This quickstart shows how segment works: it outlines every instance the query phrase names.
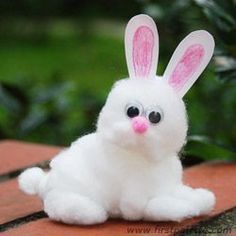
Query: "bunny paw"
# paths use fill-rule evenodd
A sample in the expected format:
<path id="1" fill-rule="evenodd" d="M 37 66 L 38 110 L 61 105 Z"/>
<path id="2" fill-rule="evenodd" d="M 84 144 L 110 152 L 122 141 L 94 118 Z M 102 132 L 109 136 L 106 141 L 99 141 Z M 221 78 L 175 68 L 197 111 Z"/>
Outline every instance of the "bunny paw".
<path id="1" fill-rule="evenodd" d="M 175 194 L 175 197 L 177 197 L 187 201 L 193 204 L 194 206 L 198 208 L 200 214 L 206 214 L 210 212 L 213 208 L 215 204 L 215 198 L 214 194 L 210 191 L 206 189 L 201 188 L 193 189 L 191 187 L 185 186 L 183 186 L 177 190 Z"/>
<path id="2" fill-rule="evenodd" d="M 100 206 L 88 198 L 77 194 L 72 193 L 68 194 L 62 193 L 54 193 L 48 195 L 44 201 L 44 209 L 51 219 L 58 221 L 61 221 L 65 223 L 72 224 L 80 224 L 87 225 L 103 223 L 108 218 L 106 211 Z"/>
<path id="3" fill-rule="evenodd" d="M 188 218 L 199 215 L 199 212 L 197 208 L 192 204 L 187 201 L 180 199 L 172 197 L 166 196 L 162 196 L 164 197 L 157 197 L 150 200 L 145 210 L 144 217 L 145 220 L 156 221 L 178 221 L 178 222 L 186 218 Z"/>

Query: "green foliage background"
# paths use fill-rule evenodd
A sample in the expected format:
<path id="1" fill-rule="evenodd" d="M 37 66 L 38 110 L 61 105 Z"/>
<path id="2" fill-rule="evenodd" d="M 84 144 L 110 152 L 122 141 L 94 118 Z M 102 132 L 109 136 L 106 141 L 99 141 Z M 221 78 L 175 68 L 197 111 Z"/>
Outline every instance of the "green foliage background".
<path id="1" fill-rule="evenodd" d="M 59 145 L 67 145 L 79 136 L 94 130 L 97 116 L 114 81 L 127 76 L 123 44 L 124 27 L 129 18 L 136 14 L 146 13 L 154 17 L 157 22 L 160 36 L 160 53 L 158 75 L 163 72 L 175 48 L 182 38 L 192 30 L 205 29 L 212 33 L 216 40 L 216 47 L 214 59 L 190 92 L 185 97 L 190 121 L 189 140 L 184 154 L 202 159 L 231 159 L 235 158 L 236 149 L 235 145 L 236 137 L 235 112 L 236 106 L 236 4 L 234 0 L 224 1 L 214 0 L 134 1 L 107 1 L 103 0 L 95 1 L 50 1 L 26 0 L 18 1 L 1 1 L 0 4 L 0 103 L 0 139 L 17 139 Z"/>

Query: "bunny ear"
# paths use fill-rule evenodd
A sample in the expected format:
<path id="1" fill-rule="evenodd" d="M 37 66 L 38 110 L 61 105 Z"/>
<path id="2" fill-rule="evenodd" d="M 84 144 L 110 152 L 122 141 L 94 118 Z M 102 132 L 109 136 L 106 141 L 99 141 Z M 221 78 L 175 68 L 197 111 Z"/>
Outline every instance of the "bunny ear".
<path id="1" fill-rule="evenodd" d="M 156 25 L 152 18 L 144 14 L 140 14 L 132 18 L 127 25 L 125 33 L 125 48 L 127 64 L 130 78 L 154 78 L 156 74 L 158 55 L 159 47 L 158 49 L 159 41 L 158 34 L 157 30 Z"/>
<path id="2" fill-rule="evenodd" d="M 167 67 L 163 76 L 164 79 L 168 79 L 169 84 L 176 90 L 181 97 L 183 97 L 200 75 L 205 68 L 209 62 L 213 54 L 214 50 L 214 40 L 212 36 L 206 31 L 202 30 L 198 30 L 191 33 L 186 37 L 182 41 L 178 46 L 173 55 Z"/>

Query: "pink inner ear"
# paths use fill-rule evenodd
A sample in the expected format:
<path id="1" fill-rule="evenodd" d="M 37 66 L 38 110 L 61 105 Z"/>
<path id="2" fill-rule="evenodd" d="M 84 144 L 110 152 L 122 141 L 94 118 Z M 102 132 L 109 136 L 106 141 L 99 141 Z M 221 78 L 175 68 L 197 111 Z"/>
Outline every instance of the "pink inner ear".
<path id="1" fill-rule="evenodd" d="M 189 47 L 185 52 L 181 59 L 176 66 L 170 77 L 169 82 L 169 84 L 177 90 L 181 89 L 188 80 L 189 80 L 200 64 L 203 57 L 205 53 L 203 46 L 199 44 L 194 44 Z"/>
<path id="2" fill-rule="evenodd" d="M 152 59 L 153 55 L 154 40 L 154 36 L 153 32 L 149 27 L 145 26 L 140 26 L 136 31 L 133 38 L 133 62 L 135 74 L 135 76 L 140 77 L 148 77 L 149 74 L 151 69 Z"/>

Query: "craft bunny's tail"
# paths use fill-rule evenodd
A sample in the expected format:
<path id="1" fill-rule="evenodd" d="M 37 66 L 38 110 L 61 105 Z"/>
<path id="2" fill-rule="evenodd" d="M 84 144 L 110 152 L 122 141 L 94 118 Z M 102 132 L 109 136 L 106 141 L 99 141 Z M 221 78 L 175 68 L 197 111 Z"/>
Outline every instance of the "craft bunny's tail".
<path id="1" fill-rule="evenodd" d="M 42 181 L 47 175 L 42 169 L 37 167 L 33 167 L 26 170 L 22 173 L 20 175 L 18 179 L 19 186 L 21 190 L 28 194 L 32 195 L 35 194 L 39 194 L 40 190 L 40 185 Z"/>

